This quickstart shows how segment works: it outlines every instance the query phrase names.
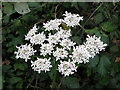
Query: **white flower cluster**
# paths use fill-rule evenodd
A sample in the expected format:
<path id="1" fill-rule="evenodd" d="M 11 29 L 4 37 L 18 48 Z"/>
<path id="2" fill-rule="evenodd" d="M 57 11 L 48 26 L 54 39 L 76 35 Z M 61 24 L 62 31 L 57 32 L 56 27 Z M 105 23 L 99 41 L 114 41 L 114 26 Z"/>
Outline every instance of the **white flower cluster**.
<path id="1" fill-rule="evenodd" d="M 60 71 L 62 75 L 63 74 L 65 76 L 70 76 L 68 75 L 72 74 L 77 71 L 77 67 L 73 61 L 72 63 L 69 59 L 68 61 L 60 61 L 60 64 L 58 66 L 59 73 Z"/>
<path id="2" fill-rule="evenodd" d="M 45 58 L 44 59 L 40 58 L 36 58 L 38 59 L 35 61 L 31 61 L 32 65 L 31 66 L 34 71 L 38 71 L 39 74 L 41 71 L 45 71 L 46 72 L 47 71 L 51 71 L 48 69 L 52 67 L 50 60 L 50 57 L 49 59 Z"/>
<path id="3" fill-rule="evenodd" d="M 79 14 L 74 14 L 68 13 L 66 10 L 65 14 L 62 15 L 65 16 L 63 21 L 65 21 L 63 22 L 67 24 L 67 26 L 69 26 L 73 27 L 79 25 L 80 20 L 83 20 L 83 17 L 80 17 Z"/>
<path id="4" fill-rule="evenodd" d="M 30 56 L 35 55 L 33 54 L 37 51 L 35 50 L 34 50 L 32 46 L 29 44 L 30 45 L 24 44 L 26 45 L 22 45 L 18 47 L 16 45 L 16 47 L 18 50 L 18 52 L 15 52 L 17 60 L 18 58 L 25 59 L 25 61 L 26 63 L 29 58 L 30 60 Z"/>
<path id="5" fill-rule="evenodd" d="M 83 17 L 82 17 L 77 14 L 73 14 L 69 13 L 67 11 L 62 15 L 64 16 L 63 19 L 56 19 L 48 21 L 46 22 L 48 23 L 43 23 L 43 27 L 45 28 L 45 31 L 40 33 L 38 31 L 39 27 L 38 29 L 36 25 L 27 33 L 29 34 L 25 35 L 25 40 L 29 41 L 31 44 L 27 45 L 29 44 L 22 45 L 16 48 L 19 50 L 16 52 L 15 53 L 17 58 L 25 59 L 26 63 L 28 59 L 32 59 L 29 57 L 33 56 L 34 57 L 34 53 L 37 52 L 36 56 L 39 53 L 39 55 L 35 61 L 33 59 L 31 62 L 31 66 L 33 70 L 38 72 L 39 73 L 42 71 L 46 71 L 44 72 L 50 71 L 50 68 L 56 63 L 52 64 L 52 62 L 58 62 L 58 69 L 55 70 L 58 70 L 62 75 L 67 76 L 68 76 L 72 74 L 77 71 L 78 66 L 77 65 L 81 63 L 85 63 L 89 62 L 89 59 L 92 58 L 101 51 L 105 49 L 105 46 L 107 46 L 107 44 L 105 44 L 100 40 L 100 36 L 98 39 L 96 36 L 89 36 L 88 34 L 86 41 L 83 45 L 78 45 L 69 38 L 72 36 L 70 27 L 78 26 L 80 21 L 83 20 Z M 66 31 L 62 25 L 64 23 L 68 28 Z M 34 47 L 34 48 L 38 49 L 39 46 L 39 50 L 38 51 L 33 49 L 33 45 Z M 54 60 L 55 58 L 55 61 L 51 61 Z"/>

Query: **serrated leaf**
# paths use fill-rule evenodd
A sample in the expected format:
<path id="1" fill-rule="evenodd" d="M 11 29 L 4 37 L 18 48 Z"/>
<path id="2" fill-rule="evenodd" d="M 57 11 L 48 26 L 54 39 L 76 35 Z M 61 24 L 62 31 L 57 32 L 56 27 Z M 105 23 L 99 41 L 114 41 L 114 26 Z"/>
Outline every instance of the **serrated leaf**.
<path id="1" fill-rule="evenodd" d="M 103 20 L 103 14 L 102 13 L 98 13 L 94 18 L 95 23 L 98 24 L 102 22 Z"/>
<path id="2" fill-rule="evenodd" d="M 112 32 L 117 30 L 118 26 L 113 23 L 109 21 L 107 22 L 105 22 L 101 24 L 101 28 L 105 31 L 108 32 Z"/>
<path id="3" fill-rule="evenodd" d="M 20 14 L 25 14 L 29 12 L 30 12 L 30 10 L 28 4 L 24 2 L 17 2 L 17 4 L 16 2 L 14 6 L 16 11 Z"/>
<path id="4" fill-rule="evenodd" d="M 92 34 L 91 35 L 95 34 L 100 30 L 98 29 L 100 28 L 96 27 L 92 29 L 87 29 L 84 31 L 88 34 Z"/>
<path id="5" fill-rule="evenodd" d="M 107 69 L 110 64 L 110 60 L 109 59 L 106 55 L 102 55 L 100 58 L 100 61 L 97 68 L 98 73 L 99 73 L 103 76 L 107 73 Z"/>
<path id="6" fill-rule="evenodd" d="M 79 81 L 77 78 L 73 77 L 65 77 L 64 79 L 63 77 L 62 83 L 63 85 L 69 88 L 80 88 Z"/>
<path id="7" fill-rule="evenodd" d="M 96 67 L 99 61 L 99 56 L 97 54 L 95 57 L 90 59 L 90 61 L 88 65 L 88 67 Z"/>

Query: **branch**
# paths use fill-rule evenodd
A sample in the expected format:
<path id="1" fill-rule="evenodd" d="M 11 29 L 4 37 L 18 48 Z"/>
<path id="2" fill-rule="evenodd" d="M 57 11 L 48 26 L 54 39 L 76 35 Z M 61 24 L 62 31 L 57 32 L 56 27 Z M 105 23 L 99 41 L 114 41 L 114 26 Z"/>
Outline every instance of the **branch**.
<path id="1" fill-rule="evenodd" d="M 93 12 L 87 20 L 83 26 L 83 28 L 90 19 L 96 12 L 103 4 L 103 1 Z"/>

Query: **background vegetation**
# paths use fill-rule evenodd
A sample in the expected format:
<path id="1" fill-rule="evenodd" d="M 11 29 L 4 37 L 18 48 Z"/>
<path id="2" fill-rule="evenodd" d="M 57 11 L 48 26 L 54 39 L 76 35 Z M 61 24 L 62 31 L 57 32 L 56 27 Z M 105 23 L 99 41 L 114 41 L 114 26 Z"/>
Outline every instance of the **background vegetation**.
<path id="1" fill-rule="evenodd" d="M 120 10 L 120 3 L 91 3 L 84 2 L 64 3 L 57 3 L 49 3 L 45 2 L 45 3 L 40 2 L 18 3 L 13 3 L 15 2 L 6 3 L 4 2 L 2 7 L 3 7 L 2 11 L 3 15 L 2 20 L 3 44 L 2 50 L 3 60 L 2 64 L 3 74 L 3 78 L 2 82 L 3 84 L 3 88 L 7 90 L 7 89 L 12 88 L 10 89 L 20 88 L 25 89 L 30 88 L 35 89 L 44 90 L 47 88 L 58 88 L 56 89 L 62 88 L 66 89 L 77 88 L 85 89 L 85 88 L 93 90 L 93 89 L 100 88 L 113 88 L 120 89 L 120 27 L 120 22 L 119 18 Z M 81 29 L 78 30 L 76 29 L 73 34 L 75 34 L 72 38 L 76 43 L 82 44 L 85 38 L 86 34 L 101 36 L 101 38 L 104 42 L 108 44 L 106 50 L 102 52 L 93 59 L 91 59 L 89 63 L 85 64 L 81 64 L 76 73 L 75 74 L 68 77 L 63 78 L 57 71 L 57 77 L 54 77 L 55 72 L 54 68 L 51 73 L 45 73 L 37 74 L 39 73 L 33 71 L 30 66 L 30 63 L 25 63 L 24 60 L 16 60 L 15 57 L 14 52 L 16 49 L 16 45 L 24 44 L 25 43 L 24 39 L 24 35 L 33 27 L 34 23 L 36 23 L 41 27 L 42 27 L 42 23 L 55 18 L 60 18 L 61 16 L 65 11 L 71 12 L 73 13 L 77 13 L 84 17 L 84 21 L 81 22 Z"/>

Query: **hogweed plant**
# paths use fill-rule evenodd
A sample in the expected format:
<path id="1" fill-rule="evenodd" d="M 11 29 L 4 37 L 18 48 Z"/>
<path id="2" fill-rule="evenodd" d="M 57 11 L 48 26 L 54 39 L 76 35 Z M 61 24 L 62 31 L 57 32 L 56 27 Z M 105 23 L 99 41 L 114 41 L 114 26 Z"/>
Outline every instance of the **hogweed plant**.
<path id="1" fill-rule="evenodd" d="M 31 62 L 31 66 L 33 70 L 38 72 L 38 73 L 50 71 L 53 66 L 57 64 L 57 66 L 56 70 L 64 76 L 64 77 L 69 76 L 77 72 L 78 65 L 82 63 L 84 64 L 89 62 L 90 58 L 94 58 L 96 54 L 97 54 L 101 53 L 99 52 L 106 49 L 104 48 L 108 45 L 106 44 L 104 44 L 100 39 L 100 37 L 92 36 L 87 35 L 86 42 L 83 43 L 83 45 L 79 45 L 71 39 L 69 38 L 72 36 L 71 31 L 73 28 L 80 25 L 79 23 L 83 20 L 83 17 L 78 14 L 73 14 L 69 13 L 66 11 L 64 15 L 63 13 L 63 18 L 61 19 L 56 19 L 48 21 L 45 23 L 43 23 L 43 28 L 46 29 L 42 32 L 38 32 L 38 28 L 35 23 L 34 27 L 25 35 L 25 41 L 26 39 L 28 43 L 25 44 L 18 47 L 18 46 L 15 47 L 19 50 L 15 52 L 16 56 L 16 58 L 24 59 L 26 63 L 27 62 Z M 35 50 L 36 45 L 37 46 L 39 46 L 39 49 Z M 37 59 L 35 60 L 34 60 L 30 57 L 34 57 Z M 63 25 L 67 27 L 67 29 L 64 28 Z M 38 54 L 39 52 L 39 56 Z M 52 63 L 53 62 L 55 63 Z"/>

